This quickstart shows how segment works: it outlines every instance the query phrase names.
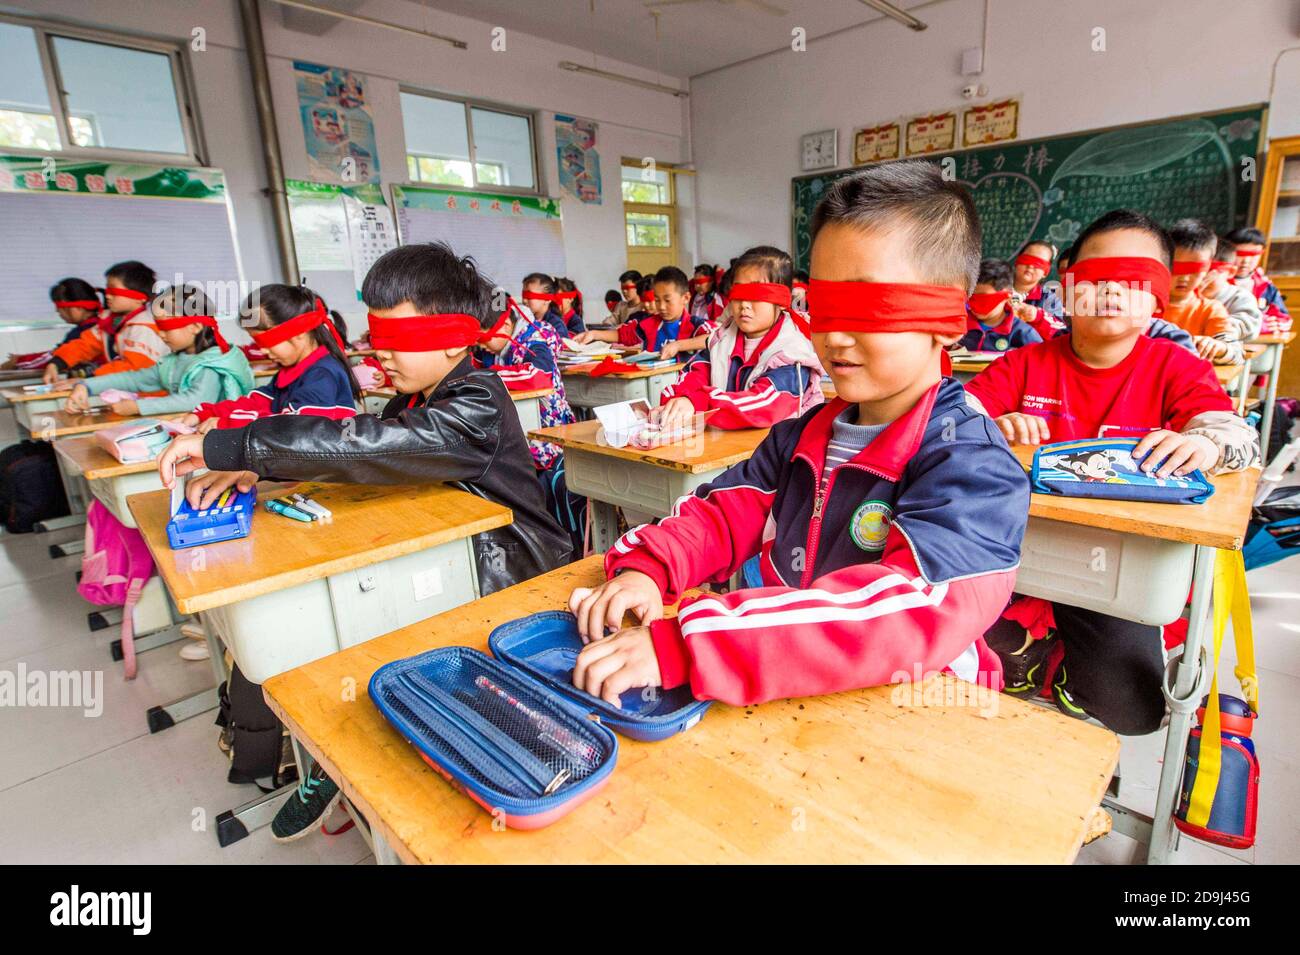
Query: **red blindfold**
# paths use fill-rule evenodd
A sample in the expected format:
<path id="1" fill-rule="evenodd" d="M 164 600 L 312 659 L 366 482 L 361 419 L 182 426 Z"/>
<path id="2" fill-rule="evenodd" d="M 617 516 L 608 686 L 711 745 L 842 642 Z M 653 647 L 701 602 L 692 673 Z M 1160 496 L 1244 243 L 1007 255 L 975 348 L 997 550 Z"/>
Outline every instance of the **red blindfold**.
<path id="1" fill-rule="evenodd" d="M 216 342 L 222 353 L 229 352 L 230 346 L 221 334 L 217 320 L 214 316 L 178 316 L 174 317 L 157 317 L 154 321 L 158 329 L 168 331 L 177 330 L 192 324 L 198 324 L 213 330 Z"/>
<path id="2" fill-rule="evenodd" d="M 1170 284 L 1170 270 L 1163 262 L 1147 257 L 1102 257 L 1083 260 L 1073 264 L 1064 271 L 1063 278 L 1067 283 L 1091 283 L 1108 282 L 1123 285 L 1132 289 L 1149 291 L 1155 296 L 1161 309 L 1167 308 Z"/>

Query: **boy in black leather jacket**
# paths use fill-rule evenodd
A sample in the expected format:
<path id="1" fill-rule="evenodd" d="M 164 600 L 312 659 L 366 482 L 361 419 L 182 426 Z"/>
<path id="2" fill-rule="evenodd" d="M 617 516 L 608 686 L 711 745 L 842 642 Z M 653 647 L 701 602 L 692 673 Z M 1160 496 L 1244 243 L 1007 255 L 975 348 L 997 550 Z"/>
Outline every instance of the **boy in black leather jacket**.
<path id="1" fill-rule="evenodd" d="M 342 422 L 304 416 L 271 416 L 242 427 L 178 437 L 158 460 L 164 483 L 175 460 L 178 476 L 206 466 L 211 472 L 191 480 L 187 492 L 195 507 L 206 507 L 233 483 L 246 490 L 260 477 L 373 484 L 447 483 L 512 509 L 513 523 L 475 536 L 474 543 L 481 593 L 491 593 L 565 564 L 572 559 L 570 538 L 549 515 L 524 434 L 507 391 L 494 371 L 473 369 L 470 359 L 471 346 L 495 336 L 500 317 L 493 305 L 493 287 L 468 258 L 460 259 L 446 244 L 400 246 L 377 260 L 365 279 L 361 295 L 370 309 L 371 344 L 399 393 L 378 417 L 364 414 Z"/>

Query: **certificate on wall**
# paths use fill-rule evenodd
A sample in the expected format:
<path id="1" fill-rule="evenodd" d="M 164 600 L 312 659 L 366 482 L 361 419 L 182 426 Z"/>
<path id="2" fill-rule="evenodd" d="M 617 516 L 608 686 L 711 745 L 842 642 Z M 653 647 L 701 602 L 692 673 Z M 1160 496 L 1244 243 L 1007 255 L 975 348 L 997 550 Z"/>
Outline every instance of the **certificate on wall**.
<path id="1" fill-rule="evenodd" d="M 853 164 L 858 165 L 881 161 L 898 159 L 901 139 L 900 123 L 896 120 L 881 125 L 859 129 L 855 132 L 854 139 Z"/>
<path id="2" fill-rule="evenodd" d="M 962 148 L 972 147 L 1017 139 L 1018 130 L 1019 98 L 1010 98 L 998 102 L 969 107 L 963 111 L 962 136 Z"/>
<path id="3" fill-rule="evenodd" d="M 906 155 L 912 156 L 953 150 L 956 146 L 957 113 L 953 110 L 912 117 L 906 122 Z"/>

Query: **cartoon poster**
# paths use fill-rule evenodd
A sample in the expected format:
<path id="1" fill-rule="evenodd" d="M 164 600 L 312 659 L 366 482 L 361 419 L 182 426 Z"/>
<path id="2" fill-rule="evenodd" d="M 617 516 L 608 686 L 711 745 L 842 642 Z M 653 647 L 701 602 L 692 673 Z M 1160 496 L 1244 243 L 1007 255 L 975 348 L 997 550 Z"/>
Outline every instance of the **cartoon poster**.
<path id="1" fill-rule="evenodd" d="M 293 61 L 310 174 L 313 180 L 341 184 L 378 183 L 380 179 L 373 120 L 366 104 L 365 92 L 366 78 L 359 74 L 337 68 L 297 61 Z"/>
<path id="2" fill-rule="evenodd" d="M 563 189 L 585 203 L 598 204 L 602 203 L 600 163 L 596 145 L 598 124 L 592 121 L 557 114 L 555 118 L 555 131 L 560 184 Z"/>

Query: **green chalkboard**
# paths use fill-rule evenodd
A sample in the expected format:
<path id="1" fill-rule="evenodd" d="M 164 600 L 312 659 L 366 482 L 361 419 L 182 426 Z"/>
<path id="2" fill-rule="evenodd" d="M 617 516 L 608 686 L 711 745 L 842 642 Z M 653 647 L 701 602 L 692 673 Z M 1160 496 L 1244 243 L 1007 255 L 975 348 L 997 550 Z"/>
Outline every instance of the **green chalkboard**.
<path id="1" fill-rule="evenodd" d="M 1201 218 L 1222 232 L 1245 224 L 1250 208 L 1256 163 L 1243 164 L 1243 157 L 1256 159 L 1266 104 L 1225 111 L 1035 140 L 1021 141 L 924 157 L 940 165 L 971 188 L 983 227 L 985 256 L 1009 259 L 1029 239 L 1046 238 L 1062 248 L 1073 242 L 1084 226 L 1107 210 L 1123 207 L 1144 211 L 1164 224 L 1186 216 Z M 807 269 L 811 247 L 809 229 L 816 204 L 834 181 L 859 169 L 843 169 L 792 179 L 792 251 L 797 267 Z"/>

